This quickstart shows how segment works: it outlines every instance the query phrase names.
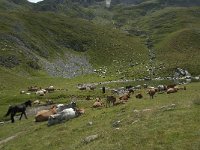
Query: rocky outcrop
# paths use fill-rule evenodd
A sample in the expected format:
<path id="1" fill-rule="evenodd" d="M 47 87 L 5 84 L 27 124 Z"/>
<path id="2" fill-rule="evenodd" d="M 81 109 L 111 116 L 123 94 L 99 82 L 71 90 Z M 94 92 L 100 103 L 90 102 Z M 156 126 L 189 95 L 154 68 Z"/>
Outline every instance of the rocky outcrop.
<path id="1" fill-rule="evenodd" d="M 92 66 L 91 65 L 85 56 L 80 56 L 73 54 L 67 53 L 64 59 L 58 58 L 51 62 L 46 60 L 42 60 L 42 64 L 45 71 L 46 70 L 49 75 L 58 77 L 71 78 L 81 75 L 88 74 L 93 72 Z"/>

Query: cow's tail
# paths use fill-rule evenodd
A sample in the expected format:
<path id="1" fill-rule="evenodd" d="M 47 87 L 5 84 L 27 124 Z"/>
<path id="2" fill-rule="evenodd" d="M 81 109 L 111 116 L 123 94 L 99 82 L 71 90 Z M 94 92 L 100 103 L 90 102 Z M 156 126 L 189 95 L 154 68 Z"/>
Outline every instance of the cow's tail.
<path id="1" fill-rule="evenodd" d="M 3 117 L 7 117 L 6 116 L 10 115 L 10 114 L 12 111 L 12 106 L 9 106 L 8 110 L 5 116 Z"/>

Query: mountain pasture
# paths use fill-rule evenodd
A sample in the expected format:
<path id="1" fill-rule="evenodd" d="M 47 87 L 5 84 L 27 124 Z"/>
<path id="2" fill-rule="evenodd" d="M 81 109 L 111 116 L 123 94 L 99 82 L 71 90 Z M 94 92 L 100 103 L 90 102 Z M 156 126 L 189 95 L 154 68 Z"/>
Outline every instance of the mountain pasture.
<path id="1" fill-rule="evenodd" d="M 56 103 L 68 103 L 72 100 L 76 100 L 78 107 L 85 109 L 85 114 L 77 118 L 69 120 L 69 121 L 48 127 L 46 122 L 38 123 L 34 122 L 34 115 L 28 116 L 27 120 L 23 117 L 21 121 L 17 120 L 14 124 L 7 121 L 3 124 L 0 125 L 1 130 L 0 135 L 0 147 L 3 149 L 22 149 L 25 147 L 29 149 L 47 149 L 51 146 L 51 149 L 94 149 L 96 150 L 104 148 L 109 149 L 115 149 L 116 147 L 119 149 L 163 149 L 167 148 L 184 149 L 199 149 L 200 145 L 199 124 L 200 123 L 199 116 L 200 99 L 199 90 L 199 82 L 197 82 L 186 85 L 187 90 L 181 90 L 176 93 L 168 94 L 165 93 L 161 94 L 156 93 L 154 99 L 150 99 L 147 91 L 143 88 L 132 95 L 130 99 L 124 104 L 108 107 L 109 108 L 103 107 L 99 109 L 92 107 L 96 97 L 100 97 L 105 103 L 106 95 L 112 94 L 107 89 L 105 94 L 103 94 L 101 89 L 102 85 L 98 85 L 94 91 L 80 91 L 74 83 L 81 83 L 80 79 L 75 80 L 72 82 L 66 80 L 66 84 L 61 84 L 61 80 L 58 79 L 54 84 L 55 87 L 59 87 L 66 88 L 66 91 L 56 91 L 43 97 L 37 97 L 35 94 L 29 97 L 25 95 L 23 97 L 16 89 L 11 90 L 5 90 L 4 96 L 2 92 L 0 97 L 5 97 L 11 101 L 1 101 L 1 109 L 0 113 L 2 117 L 6 112 L 8 107 L 12 100 L 16 99 L 15 103 L 20 103 L 29 98 L 29 99 L 34 100 L 39 98 L 42 102 L 47 99 L 51 99 Z M 113 83 L 112 85 L 106 84 L 105 87 L 117 87 L 135 83 L 131 82 L 129 83 Z M 88 142 L 84 142 L 86 137 L 91 136 L 92 135 L 96 135 L 98 137 Z M 138 92 L 143 94 L 143 99 L 136 99 L 134 95 Z M 85 99 L 88 94 L 93 99 L 89 100 Z M 37 107 L 36 106 L 32 106 L 31 110 Z M 39 82 L 44 86 L 46 83 Z M 155 83 L 147 83 L 149 84 L 156 85 Z M 1 117 L 1 120 L 6 119 Z M 53 83 L 50 79 L 49 82 Z"/>

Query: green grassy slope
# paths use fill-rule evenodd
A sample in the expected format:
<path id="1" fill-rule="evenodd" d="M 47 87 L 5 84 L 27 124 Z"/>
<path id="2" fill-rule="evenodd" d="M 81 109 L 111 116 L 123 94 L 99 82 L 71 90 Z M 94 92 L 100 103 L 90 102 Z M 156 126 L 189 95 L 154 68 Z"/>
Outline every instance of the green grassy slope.
<path id="1" fill-rule="evenodd" d="M 0 11 L 1 18 L 1 28 L 0 32 L 1 36 L 1 55 L 5 57 L 15 56 L 17 61 L 10 65 L 21 65 L 21 68 L 26 70 L 32 66 L 31 64 L 37 64 L 33 69 L 39 69 L 38 59 L 44 59 L 51 60 L 55 58 L 64 56 L 65 52 L 74 51 L 79 55 L 86 55 L 89 59 L 90 63 L 94 66 L 117 66 L 113 63 L 113 59 L 125 62 L 123 64 L 128 64 L 131 58 L 134 62 L 144 63 L 147 57 L 145 46 L 142 45 L 140 39 L 135 37 L 130 37 L 118 30 L 114 30 L 107 27 L 103 27 L 92 23 L 86 20 L 78 18 L 73 18 L 63 14 L 58 14 L 50 12 L 37 12 L 30 10 L 21 10 L 17 11 Z M 138 55 L 139 52 L 145 55 Z"/>
<path id="2" fill-rule="evenodd" d="M 67 103 L 75 99 L 80 108 L 85 108 L 85 114 L 78 118 L 51 127 L 47 127 L 47 123 L 34 123 L 34 116 L 30 116 L 26 121 L 23 116 L 22 121 L 17 120 L 15 124 L 8 123 L 0 124 L 0 149 L 10 150 L 21 149 L 39 149 L 43 150 L 48 149 L 67 149 L 71 150 L 76 149 L 91 149 L 95 150 L 106 149 L 113 150 L 117 148 L 121 150 L 144 149 L 177 149 L 175 150 L 189 149 L 200 150 L 199 110 L 200 98 L 199 90 L 200 84 L 196 83 L 186 85 L 187 90 L 172 94 L 156 94 L 155 100 L 150 100 L 145 90 L 139 90 L 145 95 L 142 100 L 136 99 L 134 94 L 126 104 L 108 108 L 96 109 L 91 109 L 94 99 L 87 101 L 84 99 L 89 95 L 94 98 L 101 97 L 105 102 L 105 96 L 112 94 L 109 92 L 103 95 L 101 89 L 102 85 L 98 85 L 94 91 L 81 91 L 76 88 L 77 84 L 82 83 L 90 83 L 106 81 L 110 79 L 125 77 L 134 78 L 148 75 L 145 67 L 148 61 L 148 51 L 145 45 L 146 37 L 150 36 L 153 42 L 156 59 L 155 61 L 156 65 L 162 64 L 166 67 L 159 73 L 162 75 L 171 74 L 174 68 L 179 67 L 187 69 L 194 75 L 200 75 L 199 50 L 200 32 L 199 7 L 180 7 L 180 2 L 184 5 L 189 1 L 185 0 L 168 1 L 147 0 L 143 3 L 133 6 L 118 5 L 110 8 L 103 12 L 106 9 L 97 5 L 79 9 L 69 8 L 70 15 L 66 11 L 68 7 L 63 6 L 59 6 L 60 11 L 38 11 L 29 7 L 22 6 L 24 1 L 15 1 L 16 3 L 10 1 L 0 0 L 0 109 L 0 121 L 4 121 L 3 115 L 6 113 L 9 104 L 13 104 L 20 103 L 28 99 L 45 101 L 50 99 L 57 103 Z M 77 55 L 83 55 L 87 57 L 94 68 L 99 68 L 107 65 L 107 74 L 106 78 L 101 78 L 93 74 L 78 77 L 73 79 L 53 78 L 49 77 L 40 65 L 39 60 L 45 60 L 52 61 L 56 59 L 66 59 L 64 55 L 71 53 Z M 53 85 L 56 88 L 62 88 L 63 90 L 48 94 L 43 97 L 37 96 L 33 93 L 31 95 L 19 94 L 20 90 L 27 90 L 27 87 L 36 85 L 43 88 Z M 142 84 L 147 81 L 140 82 L 114 83 L 105 86 L 115 88 L 133 84 L 133 85 Z M 98 134 L 99 138 L 87 144 L 83 143 L 83 139 L 88 136 L 94 134 Z M 120 120 L 119 129 L 113 128 L 113 122 Z M 5 138 L 15 137 L 8 142 L 3 142 Z M 152 87 L 165 81 L 157 83 L 149 83 Z M 175 103 L 175 109 L 166 109 Z M 140 36 L 135 36 L 134 33 L 141 34 Z M 115 77 L 116 73 L 123 72 Z M 93 16 L 88 19 L 88 14 Z M 92 125 L 87 124 L 92 121 Z M 199 1 L 192 0 L 194 3 Z"/>
<path id="3" fill-rule="evenodd" d="M 161 11 L 153 13 L 149 16 L 146 16 L 140 25 L 147 29 L 150 33 L 154 41 L 155 51 L 157 55 L 158 60 L 164 62 L 169 70 L 177 67 L 187 68 L 193 74 L 199 74 L 199 63 L 198 63 L 200 51 L 200 47 L 199 43 L 200 37 L 200 20 L 198 16 L 199 8 L 166 8 Z"/>
<path id="4" fill-rule="evenodd" d="M 121 29 L 127 31 L 131 34 L 139 35 L 142 38 L 147 36 L 151 37 L 153 44 L 153 48 L 157 58 L 157 63 L 162 63 L 166 64 L 166 70 L 162 70 L 170 74 L 174 68 L 179 67 L 187 68 L 189 70 L 194 74 L 199 75 L 199 67 L 198 59 L 200 47 L 199 44 L 200 37 L 199 33 L 200 25 L 199 10 L 198 4 L 194 7 L 182 7 L 174 1 L 172 8 L 170 4 L 162 5 L 156 1 L 149 1 L 135 6 L 126 7 L 122 6 L 116 6 L 111 10 L 115 12 L 113 18 L 117 26 Z M 190 46 L 190 50 L 184 50 L 189 48 Z"/>
<path id="5" fill-rule="evenodd" d="M 178 150 L 187 149 L 192 149 L 196 150 L 200 148 L 199 141 L 200 143 L 199 132 L 199 103 L 194 103 L 194 99 L 199 101 L 199 83 L 196 83 L 187 85 L 187 91 L 180 91 L 174 94 L 158 94 L 154 100 L 149 100 L 149 98 L 146 94 L 143 100 L 139 100 L 132 97 L 126 104 L 108 108 L 96 109 L 90 108 L 94 100 L 88 101 L 83 100 L 78 102 L 79 107 L 85 108 L 85 113 L 84 115 L 64 123 L 48 127 L 46 122 L 40 123 L 35 123 L 32 116 L 26 121 L 23 117 L 21 121 L 17 121 L 13 124 L 9 123 L 1 126 L 1 133 L 0 131 L 1 140 L 3 140 L 18 133 L 20 135 L 5 143 L 1 144 L 1 148 L 5 149 L 22 149 L 25 147 L 29 149 L 52 149 L 90 149 L 99 150 L 103 148 L 108 149 L 130 149 L 174 149 Z M 98 138 L 86 144 L 82 140 L 89 135 L 93 135 L 98 134 Z M 118 128 L 113 127 L 114 121 L 120 121 Z M 169 109 L 172 104 L 176 104 L 175 108 Z M 92 125 L 87 124 L 92 121 Z"/>
<path id="6" fill-rule="evenodd" d="M 200 30 L 198 29 L 184 29 L 173 33 L 167 37 L 166 36 L 165 41 L 159 43 L 157 47 L 156 46 L 157 51 L 157 55 L 159 60 L 167 63 L 169 63 L 165 65 L 169 68 L 172 67 L 168 65 L 171 65 L 172 63 L 172 66 L 177 67 L 186 68 L 193 74 L 198 74 L 199 62 L 198 64 L 200 57 L 200 48 L 199 44 L 200 36 Z"/>
<path id="7" fill-rule="evenodd" d="M 69 1 L 52 1 L 52 3 L 45 1 L 34 5 L 33 9 L 26 9 L 17 3 L 1 1 L 7 4 L 8 8 L 2 8 L 1 15 L 1 54 L 7 58 L 7 60 L 11 57 L 15 60 L 11 66 L 18 64 L 30 74 L 34 74 L 34 69 L 41 69 L 38 59 L 42 59 L 53 60 L 57 57 L 61 57 L 67 51 L 75 51 L 82 55 L 86 55 L 93 66 L 98 67 L 106 65 L 112 73 L 118 70 L 122 71 L 126 68 L 125 74 L 144 74 L 144 65 L 146 65 L 148 55 L 145 44 L 143 35 L 141 39 L 132 36 L 128 36 L 117 29 L 110 29 L 115 27 L 130 32 L 132 35 L 141 31 L 141 34 L 151 36 L 153 41 L 154 46 L 157 57 L 158 64 L 169 64 L 166 70 L 162 70 L 168 74 L 176 67 L 185 67 L 190 70 L 196 75 L 199 74 L 199 69 L 195 69 L 198 65 L 197 61 L 198 57 L 188 61 L 188 67 L 184 64 L 185 60 L 180 57 L 178 61 L 174 57 L 163 59 L 161 50 L 164 54 L 170 52 L 175 51 L 174 56 L 180 54 L 178 50 L 169 41 L 173 42 L 173 35 L 186 31 L 193 30 L 181 36 L 176 36 L 179 45 L 183 45 L 178 49 L 184 49 L 184 43 L 189 42 L 197 46 L 190 45 L 192 50 L 197 55 L 199 50 L 198 41 L 199 34 L 194 35 L 194 33 L 198 33 L 200 21 L 198 15 L 199 7 L 179 7 L 189 5 L 185 0 L 182 4 L 175 0 L 173 4 L 170 0 L 164 4 L 163 1 L 153 1 L 146 1 L 137 5 L 132 6 L 118 5 L 114 6 L 109 9 L 102 8 L 102 4 L 85 7 Z M 136 63 L 142 64 L 138 67 L 130 68 L 130 64 Z M 190 38 L 179 38 L 186 35 L 192 37 L 196 37 L 196 41 Z M 190 54 L 190 50 L 183 53 L 185 57 Z M 11 5 L 18 9 L 11 12 Z M 120 65 L 116 65 L 113 61 L 117 60 Z M 197 1 L 190 1 L 191 6 Z M 83 17 L 89 15 L 93 16 L 91 18 Z M 190 67 L 194 64 L 197 64 L 192 68 Z M 51 6 L 56 10 L 51 10 Z M 142 69 L 141 73 L 137 71 Z M 42 10 L 43 6 L 46 10 Z M 71 13 L 68 13 L 69 9 Z M 179 62 L 178 64 L 173 62 Z"/>

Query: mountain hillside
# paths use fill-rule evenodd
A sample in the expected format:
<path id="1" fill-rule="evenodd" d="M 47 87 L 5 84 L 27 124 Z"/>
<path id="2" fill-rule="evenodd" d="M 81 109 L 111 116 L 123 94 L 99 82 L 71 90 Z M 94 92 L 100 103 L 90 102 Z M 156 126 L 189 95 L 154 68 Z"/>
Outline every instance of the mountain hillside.
<path id="1" fill-rule="evenodd" d="M 86 1 L 64 0 L 45 0 L 36 4 L 32 4 L 23 0 L 1 0 L 0 13 L 1 18 L 0 27 L 1 51 L 0 64 L 3 70 L 8 68 L 15 72 L 20 72 L 21 75 L 37 75 L 35 76 L 47 75 L 65 77 L 74 77 L 80 75 L 89 74 L 100 69 L 100 72 L 109 76 L 114 76 L 118 78 L 138 76 L 148 76 L 150 67 L 156 68 L 155 76 L 166 75 L 172 75 L 173 70 L 178 67 L 188 69 L 192 74 L 196 75 L 200 74 L 198 58 L 200 49 L 199 42 L 199 31 L 200 21 L 199 16 L 200 10 L 199 5 L 199 1 L 193 0 L 189 1 L 183 0 L 170 1 L 154 0 L 118 1 L 111 1 L 111 8 L 105 8 L 105 1 Z M 152 64 L 149 63 L 152 57 L 154 58 Z M 194 56 L 196 57 L 191 57 L 191 51 Z M 134 5 L 125 5 L 128 3 Z"/>
<path id="2" fill-rule="evenodd" d="M 199 64 L 197 63 L 200 50 L 199 39 L 200 41 L 200 36 L 199 32 L 200 28 L 200 20 L 199 16 L 200 10 L 197 1 L 191 1 L 190 5 L 181 5 L 177 2 L 175 0 L 172 7 L 172 3 L 164 5 L 162 5 L 156 1 L 150 1 L 133 6 L 126 7 L 120 6 L 113 7 L 112 11 L 116 12 L 113 17 L 116 26 L 132 35 L 135 35 L 145 40 L 147 37 L 151 39 L 152 45 L 150 49 L 155 53 L 156 57 L 155 62 L 156 66 L 164 63 L 166 70 L 164 71 L 171 73 L 175 68 L 180 67 L 186 68 L 194 74 L 199 74 L 198 68 Z M 185 50 L 183 54 L 183 49 L 187 49 L 189 46 L 191 50 Z M 190 58 L 193 53 L 197 57 Z M 188 7 L 194 4 L 198 5 L 194 7 Z M 177 43 L 176 46 L 170 43 Z M 176 38 L 171 36 L 176 35 Z M 185 57 L 178 57 L 183 55 Z M 182 34 L 180 35 L 176 34 Z"/>
<path id="3" fill-rule="evenodd" d="M 46 0 L 36 3 L 31 3 L 25 0 L 0 0 L 0 125 L 0 149 L 9 150 L 44 150 L 48 149 L 57 150 L 103 150 L 144 150 L 163 150 L 167 149 L 180 150 L 200 150 L 200 119 L 199 115 L 200 105 L 200 23 L 200 0 L 90 0 Z M 49 126 L 46 122 L 35 122 L 35 115 L 41 111 L 45 113 L 54 106 L 62 106 L 57 104 L 69 104 L 75 101 L 77 106 L 76 112 L 72 112 L 69 119 L 68 114 L 62 115 L 68 111 L 63 111 L 50 118 L 58 124 Z M 28 107 L 21 113 L 15 114 L 16 110 L 12 112 L 9 110 L 17 108 L 16 104 L 26 105 L 27 100 L 32 101 L 32 107 Z M 28 119 L 21 117 L 26 111 Z M 13 113 L 15 117 L 15 123 L 11 123 Z M 172 87 L 176 84 L 175 88 L 166 89 L 166 87 Z M 80 110 L 85 113 L 79 116 Z"/>
<path id="4" fill-rule="evenodd" d="M 99 26 L 81 18 L 73 18 L 63 14 L 57 14 L 50 12 L 37 12 L 30 10 L 32 9 L 26 10 L 22 9 L 17 11 L 0 11 L 1 19 L 1 28 L 0 32 L 1 44 L 1 52 L 0 63 L 2 67 L 12 68 L 16 71 L 21 68 L 22 72 L 25 71 L 24 74 L 35 74 L 34 71 L 43 70 L 54 76 L 72 77 L 77 75 L 88 73 L 92 73 L 95 67 L 110 66 L 116 66 L 116 70 L 111 71 L 116 71 L 118 67 L 113 60 L 117 60 L 118 62 L 127 66 L 131 63 L 144 63 L 147 59 L 146 47 L 142 45 L 140 39 L 135 37 L 131 37 L 118 30 L 110 29 L 106 27 Z"/>

